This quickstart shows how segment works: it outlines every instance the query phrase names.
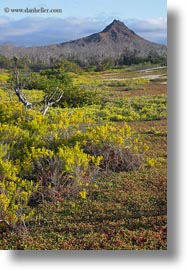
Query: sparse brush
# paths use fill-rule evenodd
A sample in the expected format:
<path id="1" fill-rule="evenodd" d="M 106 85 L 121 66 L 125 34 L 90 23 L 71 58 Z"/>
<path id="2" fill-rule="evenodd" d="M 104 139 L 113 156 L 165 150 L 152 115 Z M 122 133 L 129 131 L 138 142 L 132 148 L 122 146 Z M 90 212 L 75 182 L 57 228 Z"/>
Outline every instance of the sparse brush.
<path id="1" fill-rule="evenodd" d="M 87 136 L 87 140 L 83 148 L 85 152 L 96 157 L 98 156 L 102 156 L 102 161 L 101 159 L 100 167 L 106 171 L 111 170 L 115 172 L 135 170 L 139 169 L 142 165 L 143 161 L 143 154 L 144 150 L 141 144 L 138 139 L 134 137 L 130 127 L 126 124 L 120 127 L 117 127 L 111 124 L 109 125 L 98 126 L 94 128 L 96 129 L 91 129 Z"/>
<path id="2" fill-rule="evenodd" d="M 99 171 L 99 165 L 102 158 L 98 156 L 96 157 L 90 155 L 83 152 L 78 143 L 74 147 L 70 147 L 62 145 L 58 150 L 56 154 L 52 151 L 42 148 L 43 149 L 37 148 L 39 149 L 32 148 L 30 153 L 28 153 L 27 157 L 24 162 L 25 165 L 22 174 L 28 180 L 32 178 L 34 181 L 38 183 L 38 191 L 33 193 L 29 201 L 29 205 L 35 206 L 44 201 L 44 200 L 51 201 L 59 200 L 59 198 L 72 196 L 76 196 L 81 190 L 86 188 L 93 184 Z"/>
<path id="3" fill-rule="evenodd" d="M 128 171 L 140 169 L 143 163 L 143 159 L 142 155 L 140 155 L 132 151 L 131 149 L 110 144 L 111 143 L 105 143 L 101 146 L 96 145 L 98 144 L 87 144 L 85 148 L 88 153 L 92 155 L 102 155 L 102 160 L 100 166 L 103 169 L 107 171 L 110 170 L 114 172 Z"/>

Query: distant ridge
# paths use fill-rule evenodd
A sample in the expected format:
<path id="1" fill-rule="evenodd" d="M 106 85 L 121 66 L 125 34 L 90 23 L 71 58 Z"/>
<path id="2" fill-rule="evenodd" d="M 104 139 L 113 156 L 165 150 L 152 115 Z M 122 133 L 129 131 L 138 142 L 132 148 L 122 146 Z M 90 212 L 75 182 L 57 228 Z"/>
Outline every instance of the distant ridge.
<path id="1" fill-rule="evenodd" d="M 95 64 L 99 64 L 106 59 L 110 59 L 114 64 L 119 64 L 124 62 L 128 59 L 146 58 L 153 57 L 161 57 L 166 56 L 167 50 L 166 46 L 152 42 L 146 40 L 139 36 L 133 31 L 128 28 L 124 23 L 118 20 L 114 20 L 112 23 L 105 27 L 103 31 L 75 40 L 63 43 L 51 45 L 30 47 L 17 47 L 10 44 L 5 44 L 0 46 L 0 54 L 10 58 L 14 56 L 21 57 L 26 57 L 31 58 L 35 61 L 41 61 L 45 63 L 62 58 L 65 58 L 87 66 Z"/>

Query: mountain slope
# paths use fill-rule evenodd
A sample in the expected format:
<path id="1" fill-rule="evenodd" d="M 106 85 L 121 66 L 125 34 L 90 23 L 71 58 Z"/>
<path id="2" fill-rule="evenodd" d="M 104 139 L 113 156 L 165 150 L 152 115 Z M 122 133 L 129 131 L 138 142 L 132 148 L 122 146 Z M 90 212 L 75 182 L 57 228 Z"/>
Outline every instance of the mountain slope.
<path id="1" fill-rule="evenodd" d="M 128 28 L 124 23 L 117 20 L 114 20 L 111 24 L 107 26 L 104 30 L 98 33 L 82 38 L 72 41 L 59 44 L 49 45 L 45 46 L 27 47 L 28 48 L 5 45 L 0 46 L 0 54 L 1 54 L 7 57 L 11 57 L 15 56 L 19 57 L 23 57 L 27 56 L 35 61 L 40 61 L 48 63 L 53 59 L 55 60 L 63 57 L 77 62 L 83 65 L 99 64 L 106 59 L 110 59 L 113 63 L 117 64 L 122 63 L 127 59 L 143 58 L 154 57 L 152 56 L 158 57 L 166 55 L 166 46 L 151 42 L 144 39 Z"/>

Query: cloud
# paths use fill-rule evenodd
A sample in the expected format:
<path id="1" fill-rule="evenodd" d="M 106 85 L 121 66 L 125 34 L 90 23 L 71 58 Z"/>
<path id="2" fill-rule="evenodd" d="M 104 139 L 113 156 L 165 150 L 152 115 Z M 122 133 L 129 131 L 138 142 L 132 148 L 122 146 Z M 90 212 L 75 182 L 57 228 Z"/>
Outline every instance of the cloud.
<path id="1" fill-rule="evenodd" d="M 10 42 L 16 45 L 32 46 L 39 45 L 45 45 L 55 43 L 60 43 L 72 40 L 92 34 L 100 31 L 104 29 L 115 18 L 87 18 L 81 19 L 73 17 L 64 19 L 65 18 L 55 18 L 33 17 L 27 17 L 17 20 L 13 20 L 8 17 L 2 16 L 0 19 L 0 30 L 1 34 L 0 39 L 0 43 Z M 156 42 L 165 43 L 166 41 L 166 20 L 159 18 L 158 19 L 142 20 L 138 20 L 130 19 L 124 22 L 126 25 L 140 35 L 145 38 Z"/>
<path id="2" fill-rule="evenodd" d="M 151 41 L 166 44 L 167 42 L 167 19 L 165 18 L 159 18 L 155 19 L 139 20 L 131 19 L 127 20 L 128 27 L 132 29 L 139 35 Z"/>
<path id="3" fill-rule="evenodd" d="M 70 18 L 66 19 L 54 18 L 41 18 L 28 17 L 18 20 L 11 20 L 8 18 L 0 18 L 0 30 L 1 34 L 0 39 L 0 43 L 7 42 L 11 42 L 17 45 L 23 45 L 27 46 L 32 45 L 42 45 L 52 43 L 58 43 L 67 41 L 79 38 L 93 33 L 101 30 L 105 25 L 104 23 L 92 20 L 93 19 L 84 19 Z"/>

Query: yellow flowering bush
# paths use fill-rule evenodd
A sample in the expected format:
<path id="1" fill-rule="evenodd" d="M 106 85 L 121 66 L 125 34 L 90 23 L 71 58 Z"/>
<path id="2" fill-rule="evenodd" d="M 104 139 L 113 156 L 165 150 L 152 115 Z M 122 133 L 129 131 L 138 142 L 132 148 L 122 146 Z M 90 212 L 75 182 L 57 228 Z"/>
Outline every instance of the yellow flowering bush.
<path id="1" fill-rule="evenodd" d="M 61 160 L 62 168 L 62 173 L 66 175 L 70 180 L 69 184 L 78 187 L 85 187 L 89 186 L 90 182 L 92 179 L 94 174 L 98 172 L 98 169 L 102 159 L 102 156 L 99 156 L 95 157 L 91 155 L 87 154 L 81 149 L 79 144 L 78 143 L 73 147 L 63 146 L 59 148 L 58 154 L 57 154 L 59 159 Z M 86 195 L 82 196 L 85 197 Z"/>
<path id="2" fill-rule="evenodd" d="M 8 146 L 8 156 L 1 158 L 1 191 L 2 213 L 6 210 L 11 208 L 9 199 L 12 195 L 23 197 L 24 207 L 26 210 L 26 202 L 35 191 L 42 193 L 45 200 L 51 193 L 53 198 L 60 196 L 71 194 L 78 194 L 81 198 L 86 199 L 90 187 L 98 176 L 98 172 L 105 170 L 119 171 L 139 169 L 142 163 L 142 156 L 138 155 L 140 152 L 140 143 L 134 135 L 129 125 L 123 122 L 119 124 L 110 121 L 113 116 L 117 116 L 118 120 L 122 120 L 128 116 L 125 108 L 119 105 L 116 100 L 116 105 L 112 106 L 109 103 L 102 108 L 98 105 L 86 106 L 83 108 L 51 108 L 45 118 L 38 110 L 27 110 L 18 102 L 0 102 L 1 123 L 0 126 L 0 144 Z M 21 215 L 14 201 L 14 210 L 17 215 L 17 219 Z M 9 170 L 13 175 L 8 174 L 7 166 L 10 166 Z M 30 186 L 33 180 L 35 186 Z M 37 183 L 38 188 L 34 188 Z"/>
<path id="3" fill-rule="evenodd" d="M 102 160 L 100 165 L 102 169 L 106 170 L 110 170 L 118 172 L 119 171 L 127 171 L 137 169 L 141 167 L 143 161 L 142 156 L 138 154 L 143 145 L 139 144 L 138 138 L 135 138 L 131 130 L 130 126 L 125 123 L 120 126 L 116 126 L 108 123 L 108 124 L 97 126 L 94 128 L 89 128 L 86 136 L 85 143 L 83 147 L 85 152 L 96 157 L 98 156 L 102 156 Z"/>
<path id="4" fill-rule="evenodd" d="M 104 143 L 114 144 L 120 146 L 128 145 L 131 139 L 132 134 L 130 126 L 125 123 L 124 123 L 122 127 L 118 127 L 110 123 L 107 123 L 107 124 L 95 126 L 94 128 L 89 128 L 87 133 L 86 136 L 87 141 L 90 141 L 98 144 L 98 146 L 103 144 Z"/>
<path id="5" fill-rule="evenodd" d="M 0 157 L 0 219 L 6 221 L 10 226 L 14 226 L 19 223 L 23 223 L 32 216 L 34 212 L 29 208 L 28 203 L 29 197 L 36 187 L 34 186 L 32 181 L 28 181 L 18 177 L 18 168 L 11 163 L 10 161 L 4 160 Z"/>

